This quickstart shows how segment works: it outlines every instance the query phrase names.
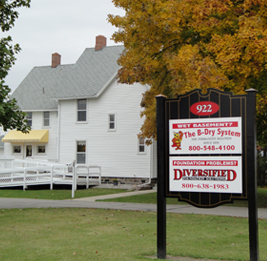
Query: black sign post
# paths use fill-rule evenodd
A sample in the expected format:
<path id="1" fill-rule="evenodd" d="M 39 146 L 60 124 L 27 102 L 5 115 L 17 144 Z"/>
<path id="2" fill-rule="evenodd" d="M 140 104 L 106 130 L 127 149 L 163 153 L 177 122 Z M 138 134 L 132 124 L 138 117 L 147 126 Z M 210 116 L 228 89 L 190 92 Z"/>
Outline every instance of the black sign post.
<path id="1" fill-rule="evenodd" d="M 175 99 L 168 99 L 161 95 L 157 96 L 157 134 L 158 186 L 157 205 L 158 209 L 157 218 L 157 236 L 158 258 L 166 259 L 166 197 L 174 197 L 200 208 L 210 208 L 231 202 L 235 199 L 248 200 L 249 212 L 250 261 L 259 261 L 258 238 L 258 224 L 256 190 L 257 186 L 256 177 L 256 91 L 251 89 L 247 91 L 247 95 L 234 95 L 229 92 L 224 92 L 214 89 L 208 89 L 206 94 L 202 94 L 200 90 L 195 90 L 184 95 L 179 96 Z"/>
<path id="2" fill-rule="evenodd" d="M 258 223 L 257 200 L 257 181 L 256 174 L 257 170 L 256 151 L 256 91 L 253 89 L 248 89 L 247 92 L 247 105 L 249 109 L 247 112 L 248 116 L 248 127 L 247 131 L 248 131 L 247 137 L 248 141 L 248 160 L 249 158 L 248 165 L 248 197 L 249 219 L 249 232 L 250 254 L 250 260 L 255 261 L 259 261 L 258 237 Z"/>
<path id="3" fill-rule="evenodd" d="M 157 190 L 157 257 L 161 259 L 166 259 L 166 202 L 164 184 L 166 164 L 165 159 L 166 155 L 165 154 L 165 149 L 166 145 L 164 138 L 157 141 L 157 159 L 158 167 Z M 161 137 L 166 137 L 165 130 L 165 103 L 166 97 L 161 95 L 157 97 L 157 132 Z"/>

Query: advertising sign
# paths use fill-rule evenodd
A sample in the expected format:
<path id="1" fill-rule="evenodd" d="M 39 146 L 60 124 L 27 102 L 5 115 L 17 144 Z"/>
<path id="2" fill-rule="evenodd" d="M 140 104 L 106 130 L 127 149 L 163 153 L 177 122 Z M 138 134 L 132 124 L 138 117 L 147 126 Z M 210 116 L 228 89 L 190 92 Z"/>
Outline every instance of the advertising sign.
<path id="1" fill-rule="evenodd" d="M 169 169 L 169 189 L 173 192 L 199 192 L 234 193 L 242 193 L 242 160 L 241 156 L 237 156 L 231 157 L 227 156 L 219 157 L 188 157 L 184 156 L 180 157 L 176 156 L 171 156 L 169 159 L 170 168 Z"/>
<path id="2" fill-rule="evenodd" d="M 241 130 L 242 126 L 241 117 L 232 117 L 230 118 L 213 118 L 181 119 L 169 120 L 169 153 L 173 155 L 174 154 L 242 154 L 242 132 Z"/>
<path id="3" fill-rule="evenodd" d="M 250 260 L 259 261 L 258 234 L 257 182 L 256 171 L 257 167 L 256 160 L 256 98 L 257 90 L 248 88 L 245 95 L 235 95 L 230 92 L 209 88 L 204 93 L 201 89 L 196 89 L 170 100 L 163 95 L 157 95 L 157 162 L 158 166 L 157 173 L 157 234 L 158 258 L 166 259 L 166 198 L 174 198 L 200 208 L 212 208 L 239 200 L 248 200 L 249 233 L 250 249 Z"/>

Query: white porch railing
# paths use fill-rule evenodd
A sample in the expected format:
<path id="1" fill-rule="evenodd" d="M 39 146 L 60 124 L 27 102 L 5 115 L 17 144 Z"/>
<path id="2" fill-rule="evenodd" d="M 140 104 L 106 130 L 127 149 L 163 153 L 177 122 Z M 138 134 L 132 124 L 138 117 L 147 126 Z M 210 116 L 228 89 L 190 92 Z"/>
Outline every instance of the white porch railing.
<path id="1" fill-rule="evenodd" d="M 54 184 L 67 184 L 72 186 L 72 198 L 74 198 L 74 194 L 77 189 L 77 185 L 86 185 L 86 189 L 91 185 L 101 185 L 101 166 L 88 166 L 84 165 L 82 166 L 78 166 L 73 163 L 69 164 L 61 164 L 52 162 L 44 161 L 27 160 L 7 159 L 0 159 L 0 187 L 7 187 L 22 186 L 24 191 L 29 185 L 34 185 L 49 184 L 52 191 Z"/>

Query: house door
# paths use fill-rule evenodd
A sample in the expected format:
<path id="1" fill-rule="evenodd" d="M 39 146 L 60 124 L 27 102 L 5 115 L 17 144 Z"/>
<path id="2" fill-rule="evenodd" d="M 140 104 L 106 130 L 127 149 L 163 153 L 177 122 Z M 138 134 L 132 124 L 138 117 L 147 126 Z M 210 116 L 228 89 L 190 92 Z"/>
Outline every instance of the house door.
<path id="1" fill-rule="evenodd" d="M 32 145 L 26 145 L 26 158 L 29 157 L 33 156 L 32 155 Z"/>

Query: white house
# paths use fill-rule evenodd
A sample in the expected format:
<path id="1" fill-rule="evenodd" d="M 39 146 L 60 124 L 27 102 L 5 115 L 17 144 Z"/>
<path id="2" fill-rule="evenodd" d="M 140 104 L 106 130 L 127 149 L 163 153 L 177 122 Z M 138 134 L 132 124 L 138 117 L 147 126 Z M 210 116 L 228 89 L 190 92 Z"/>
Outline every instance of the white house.
<path id="1" fill-rule="evenodd" d="M 75 160 L 78 164 L 97 165 L 101 166 L 103 181 L 116 177 L 122 179 L 137 180 L 145 182 L 156 177 L 155 145 L 146 146 L 143 139 L 137 138 L 143 121 L 140 117 L 140 102 L 143 94 L 149 87 L 139 84 L 130 85 L 117 83 L 117 74 L 119 67 L 116 62 L 123 50 L 123 46 L 106 47 L 106 37 L 97 35 L 95 48 L 87 48 L 74 65 L 60 65 L 60 55 L 56 53 L 52 55 L 52 66 L 34 67 L 14 92 L 12 96 L 16 98 L 21 109 L 28 113 L 28 123 L 32 128 L 31 134 L 22 134 L 16 131 L 9 131 L 3 139 L 4 145 L 4 157 L 12 156 L 16 158 L 39 157 L 64 163 L 69 163 Z"/>

